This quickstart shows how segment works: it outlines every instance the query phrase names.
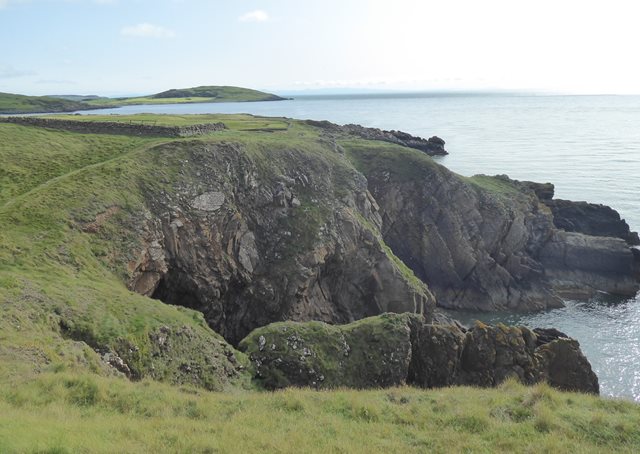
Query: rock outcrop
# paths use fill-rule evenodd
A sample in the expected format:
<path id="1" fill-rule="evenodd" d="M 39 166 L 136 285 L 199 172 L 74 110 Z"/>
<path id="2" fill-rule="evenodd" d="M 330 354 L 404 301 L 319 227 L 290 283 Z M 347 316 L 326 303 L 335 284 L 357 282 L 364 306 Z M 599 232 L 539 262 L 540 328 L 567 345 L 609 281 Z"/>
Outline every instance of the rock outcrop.
<path id="1" fill-rule="evenodd" d="M 468 179 L 457 177 L 446 169 L 400 149 L 393 158 L 380 159 L 378 150 L 358 149 L 356 165 L 366 175 L 369 190 L 380 207 L 383 239 L 392 249 L 429 287 L 441 306 L 455 309 L 496 310 L 533 310 L 563 306 L 561 296 L 587 296 L 599 291 L 628 296 L 634 295 L 638 289 L 638 259 L 627 243 L 618 238 L 607 237 L 609 230 L 605 229 L 600 236 L 560 230 L 548 205 L 553 194 L 553 186 L 511 180 L 504 176 L 493 177 L 479 176 Z"/>
<path id="2" fill-rule="evenodd" d="M 389 311 L 431 314 L 435 301 L 429 290 L 388 249 L 379 233 L 380 219 L 376 202 L 366 188 L 366 180 L 346 165 L 290 150 L 266 172 L 261 172 L 238 145 L 230 144 L 213 146 L 194 142 L 186 146 L 189 157 L 182 162 L 186 174 L 176 196 L 148 191 L 150 211 L 140 218 L 141 247 L 129 262 L 130 288 L 168 303 L 184 306 L 201 311 L 211 327 L 234 344 L 255 328 L 279 320 L 320 320 L 332 323 L 345 323 Z"/>
<path id="3" fill-rule="evenodd" d="M 632 232 L 628 224 L 622 219 L 617 211 L 605 205 L 571 201 L 559 199 L 544 200 L 544 202 L 552 211 L 555 226 L 560 229 L 570 232 L 574 232 L 581 233 L 592 236 L 601 236 L 619 238 L 631 245 L 640 245 L 640 239 L 637 232 Z"/>
<path id="4" fill-rule="evenodd" d="M 346 134 L 364 139 L 387 142 L 402 146 L 419 150 L 430 156 L 445 155 L 449 153 L 444 149 L 445 141 L 439 137 L 435 136 L 425 139 L 402 131 L 390 130 L 383 130 L 376 128 L 369 128 L 354 124 L 349 124 L 342 126 L 326 121 L 307 120 L 307 123 L 311 125 L 333 133 Z"/>
<path id="5" fill-rule="evenodd" d="M 638 259 L 633 253 L 632 249 L 621 239 L 612 237 L 596 237 L 572 232 L 554 231 L 552 236 L 539 253 L 539 261 L 544 267 L 545 275 L 556 291 L 564 297 L 569 298 L 587 298 L 600 291 L 604 290 L 610 293 L 620 295 L 634 295 L 638 290 Z"/>
<path id="6" fill-rule="evenodd" d="M 292 386 L 308 386 L 320 389 L 344 386 L 363 388 L 394 386 L 411 384 L 426 388 L 452 385 L 495 386 L 512 377 L 530 385 L 544 380 L 556 388 L 597 394 L 599 390 L 598 380 L 580 349 L 577 341 L 549 331 L 543 331 L 541 336 L 524 327 L 490 326 L 478 322 L 466 332 L 455 325 L 429 325 L 419 316 L 411 314 L 384 314 L 344 326 L 329 326 L 319 322 L 301 323 L 283 322 L 257 329 L 240 343 L 240 349 L 247 353 L 252 363 L 255 383 L 270 389 Z"/>
<path id="7" fill-rule="evenodd" d="M 359 140 L 340 127 L 323 124 L 319 138 L 305 152 L 285 142 L 264 143 L 258 152 L 241 143 L 187 141 L 155 147 L 154 155 L 180 169 L 171 191 L 144 188 L 149 209 L 138 218 L 139 245 L 128 252 L 129 287 L 142 294 L 201 311 L 210 326 L 234 344 L 256 328 L 279 320 L 314 321 L 342 324 L 385 312 L 416 312 L 431 318 L 436 303 L 445 308 L 487 310 L 532 310 L 563 306 L 561 296 L 587 296 L 596 290 L 631 296 L 638 289 L 638 259 L 622 239 L 559 230 L 547 202 L 552 198 L 553 186 L 516 182 L 505 177 L 459 177 L 423 154 L 405 147 Z"/>

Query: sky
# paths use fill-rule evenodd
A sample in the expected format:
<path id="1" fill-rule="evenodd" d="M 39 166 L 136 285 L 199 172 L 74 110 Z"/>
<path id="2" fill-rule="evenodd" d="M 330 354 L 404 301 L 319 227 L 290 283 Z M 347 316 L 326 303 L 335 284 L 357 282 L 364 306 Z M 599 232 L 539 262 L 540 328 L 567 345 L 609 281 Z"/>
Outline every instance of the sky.
<path id="1" fill-rule="evenodd" d="M 445 90 L 515 90 L 591 94 L 640 94 L 640 25 L 640 1 L 634 0 L 440 0 L 321 0 L 219 1 L 181 0 L 0 0 L 0 91 L 33 95 L 58 94 L 136 95 L 201 85 L 234 85 L 280 92 L 321 89 L 370 89 L 420 91 Z"/>

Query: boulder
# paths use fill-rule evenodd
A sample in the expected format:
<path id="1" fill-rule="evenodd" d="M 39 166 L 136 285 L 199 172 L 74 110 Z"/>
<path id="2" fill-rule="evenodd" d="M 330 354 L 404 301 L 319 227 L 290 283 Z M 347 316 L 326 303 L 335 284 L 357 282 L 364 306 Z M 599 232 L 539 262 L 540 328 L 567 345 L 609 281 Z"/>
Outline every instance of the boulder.
<path id="1" fill-rule="evenodd" d="M 254 368 L 256 382 L 267 390 L 294 386 L 319 388 L 334 388 L 344 386 L 354 388 L 374 388 L 405 385 L 412 356 L 411 332 L 410 327 L 411 321 L 419 317 L 414 314 L 384 314 L 341 326 L 334 326 L 319 322 L 298 323 L 294 322 L 275 323 L 254 331 L 239 344 L 239 348 L 248 354 Z"/>
<path id="2" fill-rule="evenodd" d="M 575 391 L 599 394 L 599 384 L 598 379 L 587 359 L 580 350 L 579 344 L 575 339 L 565 338 L 559 338 L 539 347 L 536 351 L 539 361 L 541 374 L 540 378 L 553 387 L 568 391 Z"/>
<path id="3" fill-rule="evenodd" d="M 535 383 L 539 378 L 538 362 L 535 355 L 536 337 L 534 333 L 525 327 L 506 326 L 500 323 L 495 327 L 476 322 L 475 326 L 466 333 L 464 348 L 461 360 L 458 383 L 477 386 L 494 386 L 513 376 L 526 384 Z"/>

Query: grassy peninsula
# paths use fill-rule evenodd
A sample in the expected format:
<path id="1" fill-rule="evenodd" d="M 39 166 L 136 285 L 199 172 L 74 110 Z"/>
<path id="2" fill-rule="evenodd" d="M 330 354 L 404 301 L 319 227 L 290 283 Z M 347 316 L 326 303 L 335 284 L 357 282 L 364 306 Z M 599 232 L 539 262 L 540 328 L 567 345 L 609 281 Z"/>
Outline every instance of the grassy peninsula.
<path id="1" fill-rule="evenodd" d="M 509 380 L 496 389 L 461 387 L 427 390 L 403 387 L 380 390 L 330 390 L 291 389 L 277 392 L 261 391 L 251 379 L 251 362 L 209 327 L 201 312 L 161 302 L 127 289 L 126 283 L 146 232 L 139 227 L 149 220 L 148 205 L 159 202 L 156 196 L 179 201 L 191 190 L 206 191 L 208 182 L 199 177 L 207 169 L 232 188 L 237 182 L 227 175 L 229 167 L 254 168 L 267 178 L 304 158 L 332 177 L 335 195 L 343 197 L 353 183 L 356 166 L 380 167 L 394 159 L 405 162 L 407 176 L 417 173 L 416 165 L 434 165 L 427 156 L 391 144 L 354 139 L 330 141 L 316 128 L 299 121 L 243 115 L 142 115 L 125 117 L 81 117 L 78 121 L 154 122 L 161 125 L 182 125 L 223 122 L 228 129 L 190 139 L 82 133 L 0 123 L 0 332 L 0 452 L 294 452 L 638 452 L 640 448 L 640 406 L 633 403 L 558 391 L 541 384 L 529 388 Z M 285 219 L 291 236 L 324 225 L 327 214 L 316 205 L 323 193 L 310 187 L 294 209 L 306 215 Z M 225 151 L 219 168 L 209 168 L 212 151 Z M 116 351 L 126 360 L 129 377 L 111 360 Z M 252 174 L 247 170 L 243 178 L 251 184 Z M 298 245 L 314 240 L 301 236 Z"/>
<path id="2" fill-rule="evenodd" d="M 129 105 L 192 103 L 233 102 L 276 101 L 285 99 L 276 95 L 256 90 L 238 87 L 228 86 L 199 86 L 199 87 L 180 89 L 172 89 L 152 95 L 138 97 L 118 98 L 112 98 L 108 99 L 102 98 L 86 101 L 90 105 L 112 107 L 117 107 Z"/>
<path id="3" fill-rule="evenodd" d="M 191 103 L 233 102 L 278 101 L 285 99 L 276 95 L 246 88 L 230 86 L 200 86 L 191 88 L 179 89 L 172 89 L 159 93 L 146 96 L 113 98 L 91 96 L 69 95 L 43 96 L 29 96 L 4 93 L 0 93 L 0 114 L 46 113 L 65 112 L 104 108 L 111 108 L 132 105 Z"/>

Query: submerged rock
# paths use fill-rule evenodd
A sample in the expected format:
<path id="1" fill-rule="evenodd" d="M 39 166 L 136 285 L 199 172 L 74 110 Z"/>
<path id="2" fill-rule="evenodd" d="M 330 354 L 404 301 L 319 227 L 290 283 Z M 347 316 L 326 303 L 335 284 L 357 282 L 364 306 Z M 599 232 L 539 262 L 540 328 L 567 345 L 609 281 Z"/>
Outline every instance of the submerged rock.
<path id="1" fill-rule="evenodd" d="M 333 388 L 342 386 L 366 388 L 411 384 L 426 388 L 455 385 L 466 385 L 492 387 L 511 377 L 516 378 L 526 385 L 546 380 L 550 385 L 561 389 L 592 393 L 599 393 L 598 380 L 575 340 L 563 337 L 556 337 L 549 341 L 555 333 L 544 331 L 545 343 L 538 342 L 538 334 L 524 327 L 490 326 L 478 322 L 466 332 L 454 325 L 428 325 L 420 316 L 413 314 L 384 314 L 341 326 L 332 326 L 317 322 L 300 323 L 282 322 L 257 329 L 241 342 L 239 348 L 247 353 L 252 363 L 255 382 L 269 390 L 291 386 L 309 386 L 317 388 Z"/>

